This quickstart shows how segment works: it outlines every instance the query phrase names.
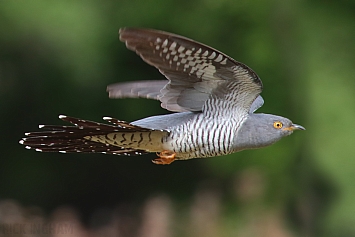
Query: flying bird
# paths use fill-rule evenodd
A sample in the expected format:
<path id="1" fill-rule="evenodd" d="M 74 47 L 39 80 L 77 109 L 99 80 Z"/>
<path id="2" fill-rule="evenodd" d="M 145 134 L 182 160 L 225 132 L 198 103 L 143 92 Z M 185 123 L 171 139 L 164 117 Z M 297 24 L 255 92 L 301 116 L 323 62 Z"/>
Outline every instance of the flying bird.
<path id="1" fill-rule="evenodd" d="M 295 130 L 305 130 L 302 126 L 292 123 L 289 119 L 272 114 L 254 113 L 265 102 L 260 95 L 263 87 L 261 80 L 255 72 L 245 64 L 238 62 L 225 54 L 199 42 L 171 33 L 151 29 L 123 28 L 119 32 L 120 40 L 126 43 L 127 48 L 135 52 L 147 63 L 155 67 L 165 76 L 167 80 L 162 80 L 126 82 L 109 85 L 107 89 L 110 98 L 145 98 L 159 100 L 163 108 L 174 113 L 149 117 L 129 123 L 109 117 L 102 118 L 111 124 L 99 123 L 62 115 L 58 116 L 61 120 L 71 123 L 73 126 L 43 125 L 38 126 L 44 131 L 24 133 L 26 137 L 19 141 L 29 149 L 34 149 L 41 152 L 59 152 L 63 153 L 78 152 L 133 156 L 154 152 L 159 157 L 152 161 L 156 164 L 169 164 L 175 160 L 185 160 L 195 158 L 211 157 L 230 154 L 241 150 L 265 147 L 274 143 L 283 137 L 290 135 Z"/>

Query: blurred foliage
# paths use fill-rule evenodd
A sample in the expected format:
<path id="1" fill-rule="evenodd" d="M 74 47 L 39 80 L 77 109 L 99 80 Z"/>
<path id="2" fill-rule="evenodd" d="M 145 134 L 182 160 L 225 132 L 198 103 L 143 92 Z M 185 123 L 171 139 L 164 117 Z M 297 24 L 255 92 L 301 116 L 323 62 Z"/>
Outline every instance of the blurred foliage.
<path id="1" fill-rule="evenodd" d="M 126 205 L 139 205 L 152 195 L 163 193 L 170 196 L 177 205 L 187 205 L 201 186 L 213 187 L 221 196 L 222 214 L 227 220 L 226 224 L 237 228 L 259 217 L 259 213 L 276 213 L 277 220 L 284 217 L 288 230 L 298 236 L 355 236 L 355 148 L 354 144 L 355 126 L 355 80 L 355 1 L 281 0 L 265 1 L 198 0 L 94 1 L 72 1 L 21 0 L 0 2 L 0 100 L 1 118 L 0 199 L 14 199 L 27 206 L 38 206 L 49 212 L 62 205 L 70 205 L 80 211 L 82 220 L 87 221 L 95 209 Z M 129 121 L 165 112 L 156 101 L 127 99 L 121 100 L 109 100 L 105 91 L 106 85 L 120 81 L 163 78 L 155 69 L 146 64 L 117 39 L 118 28 L 125 26 L 148 27 L 177 33 L 212 46 L 253 68 L 263 80 L 265 105 L 259 111 L 285 116 L 306 127 L 308 131 L 298 132 L 268 148 L 246 151 L 223 157 L 176 162 L 168 166 L 156 166 L 149 161 L 155 156 L 130 157 L 72 154 L 44 154 L 26 150 L 17 143 L 24 132 L 36 130 L 37 124 L 62 124 L 57 118 L 58 113 L 98 121 L 105 115 Z M 262 181 L 263 193 L 257 201 L 234 200 L 231 189 L 235 179 L 249 169 L 256 170 Z M 246 182 L 247 188 L 256 184 Z"/>

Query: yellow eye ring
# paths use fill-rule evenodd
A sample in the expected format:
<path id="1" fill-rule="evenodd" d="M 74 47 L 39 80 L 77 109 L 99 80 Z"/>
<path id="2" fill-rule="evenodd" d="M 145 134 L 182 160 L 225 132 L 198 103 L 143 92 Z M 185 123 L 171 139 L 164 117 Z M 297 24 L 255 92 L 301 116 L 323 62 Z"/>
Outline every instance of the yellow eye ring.
<path id="1" fill-rule="evenodd" d="M 273 128 L 280 129 L 284 126 L 283 125 L 282 122 L 278 121 L 277 121 L 275 122 L 274 122 L 273 126 L 275 127 Z"/>

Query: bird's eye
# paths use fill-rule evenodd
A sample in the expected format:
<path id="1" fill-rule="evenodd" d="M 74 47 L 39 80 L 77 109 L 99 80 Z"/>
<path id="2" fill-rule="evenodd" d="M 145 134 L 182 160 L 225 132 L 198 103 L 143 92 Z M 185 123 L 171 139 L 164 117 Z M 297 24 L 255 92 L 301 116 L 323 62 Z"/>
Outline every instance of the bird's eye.
<path id="1" fill-rule="evenodd" d="M 276 121 L 277 122 L 274 122 L 273 126 L 275 127 L 273 128 L 279 129 L 283 127 L 283 125 L 280 121 Z"/>

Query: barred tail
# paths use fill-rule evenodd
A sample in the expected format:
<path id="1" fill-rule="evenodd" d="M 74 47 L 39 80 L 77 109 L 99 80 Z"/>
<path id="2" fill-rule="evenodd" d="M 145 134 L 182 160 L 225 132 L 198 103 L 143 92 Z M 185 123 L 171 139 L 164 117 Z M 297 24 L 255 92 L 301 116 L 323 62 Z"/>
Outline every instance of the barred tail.
<path id="1" fill-rule="evenodd" d="M 147 144 L 142 142 L 143 138 L 147 137 L 150 144 L 154 143 L 151 138 L 153 133 L 154 138 L 163 136 L 168 132 L 159 130 L 153 130 L 133 125 L 129 123 L 108 117 L 102 118 L 115 126 L 75 118 L 62 115 L 58 117 L 64 121 L 74 124 L 76 126 L 42 125 L 38 127 L 46 131 L 25 133 L 26 137 L 19 141 L 19 143 L 25 145 L 27 149 L 34 149 L 41 152 L 79 153 L 81 152 L 88 153 L 98 153 L 118 155 L 141 155 L 152 151 L 146 149 L 145 144 Z M 129 139 L 124 137 L 129 135 Z"/>

